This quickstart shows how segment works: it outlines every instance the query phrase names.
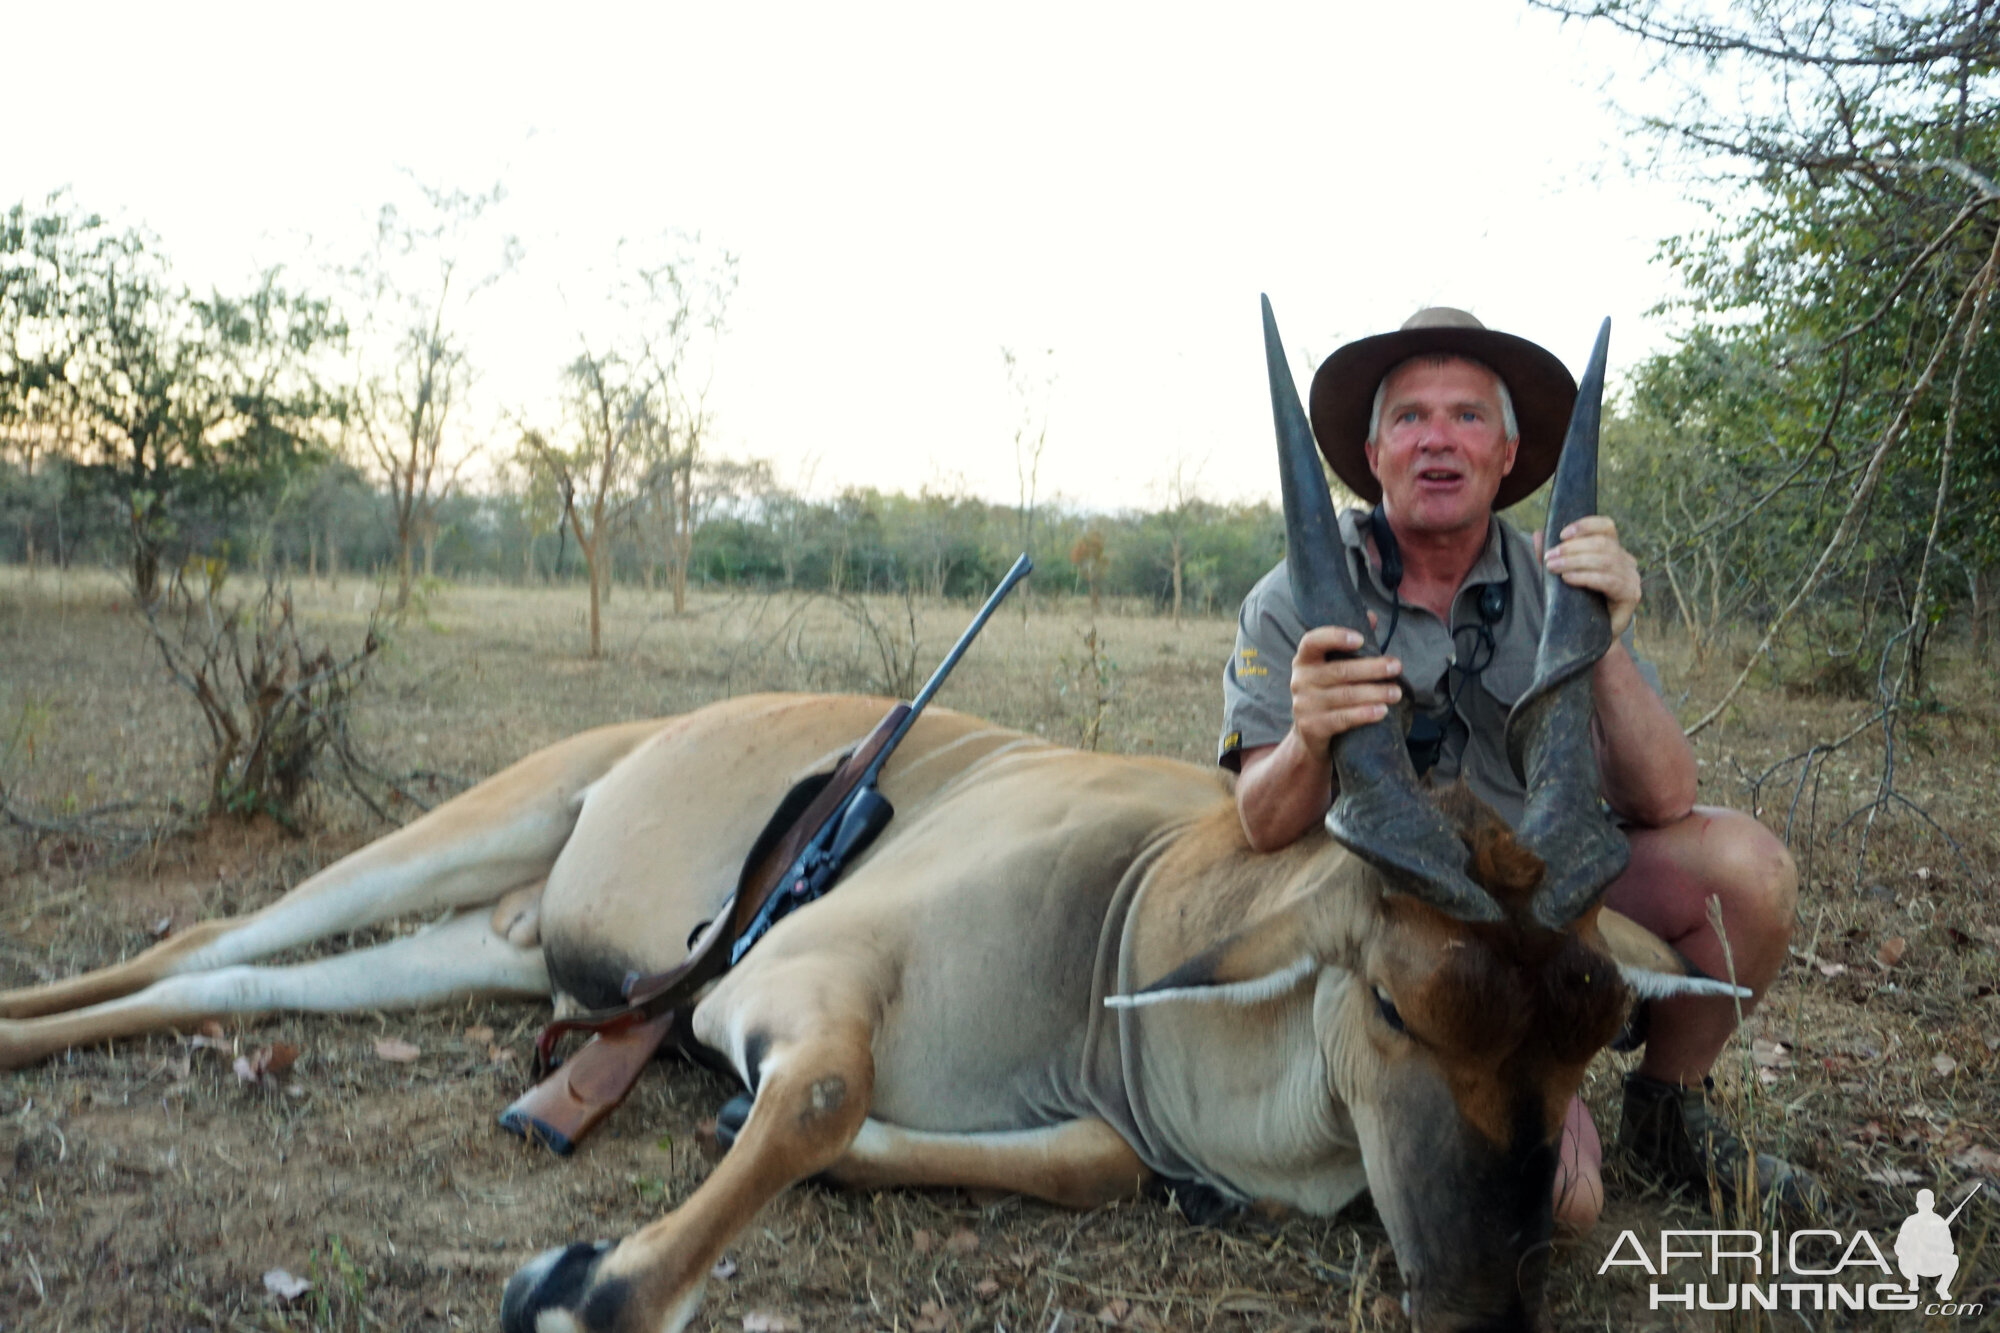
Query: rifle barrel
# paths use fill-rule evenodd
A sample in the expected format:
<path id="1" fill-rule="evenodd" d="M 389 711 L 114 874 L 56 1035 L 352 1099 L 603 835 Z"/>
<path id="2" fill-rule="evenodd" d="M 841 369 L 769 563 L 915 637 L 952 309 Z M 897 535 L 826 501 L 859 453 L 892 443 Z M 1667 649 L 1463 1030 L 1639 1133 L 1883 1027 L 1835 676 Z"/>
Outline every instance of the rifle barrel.
<path id="1" fill-rule="evenodd" d="M 1017 559 L 966 629 L 911 703 L 909 711 L 858 784 L 863 787 L 873 785 L 880 770 L 1009 592 L 1033 570 L 1030 556 L 1024 552 Z"/>

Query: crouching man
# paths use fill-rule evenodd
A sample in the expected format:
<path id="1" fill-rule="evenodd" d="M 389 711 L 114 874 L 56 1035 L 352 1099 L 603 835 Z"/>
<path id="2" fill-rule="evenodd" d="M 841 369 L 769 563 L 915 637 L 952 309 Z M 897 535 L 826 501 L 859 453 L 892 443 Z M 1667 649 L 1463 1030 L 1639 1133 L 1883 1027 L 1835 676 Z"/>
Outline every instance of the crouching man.
<path id="1" fill-rule="evenodd" d="M 1266 851 L 1286 845 L 1323 821 L 1333 799 L 1332 738 L 1381 717 L 1407 692 L 1415 708 L 1408 743 L 1418 770 L 1441 783 L 1461 778 L 1511 824 L 1518 824 L 1526 794 L 1505 754 L 1508 709 L 1530 686 L 1543 616 L 1541 564 L 1572 586 L 1599 591 L 1608 602 L 1614 643 L 1595 669 L 1593 739 L 1603 798 L 1627 829 L 1632 860 L 1603 901 L 1648 928 L 1713 977 L 1732 977 L 1760 997 L 1781 968 L 1794 918 L 1797 874 L 1783 843 L 1747 814 L 1694 804 L 1697 777 L 1693 752 L 1658 691 L 1656 674 L 1622 641 L 1641 598 L 1640 572 L 1609 518 L 1594 516 L 1573 523 L 1547 553 L 1496 515 L 1553 475 L 1577 389 L 1566 368 L 1547 350 L 1449 308 L 1422 310 L 1399 330 L 1341 346 L 1318 370 L 1311 393 L 1311 422 L 1322 454 L 1348 488 L 1375 507 L 1340 515 L 1340 540 L 1382 646 L 1376 658 L 1327 658 L 1360 647 L 1359 635 L 1340 627 L 1307 630 L 1296 613 L 1284 564 L 1262 578 L 1242 605 L 1236 649 L 1225 672 L 1225 718 L 1220 763 L 1240 773 L 1236 804 L 1251 845 Z M 1625 1081 L 1621 1147 L 1639 1170 L 1706 1196 L 1711 1177 L 1732 1200 L 1753 1175 L 1760 1197 L 1795 1215 L 1817 1205 L 1821 1191 L 1808 1172 L 1746 1148 L 1712 1113 L 1708 1074 L 1737 1023 L 1737 1001 L 1685 996 L 1652 1004 L 1644 1062 Z M 1557 1220 L 1577 1231 L 1593 1225 L 1602 1206 L 1601 1142 L 1580 1098 L 1568 1109 L 1555 1188 Z M 1709 899 L 1718 899 L 1728 950 L 1709 922 Z"/>

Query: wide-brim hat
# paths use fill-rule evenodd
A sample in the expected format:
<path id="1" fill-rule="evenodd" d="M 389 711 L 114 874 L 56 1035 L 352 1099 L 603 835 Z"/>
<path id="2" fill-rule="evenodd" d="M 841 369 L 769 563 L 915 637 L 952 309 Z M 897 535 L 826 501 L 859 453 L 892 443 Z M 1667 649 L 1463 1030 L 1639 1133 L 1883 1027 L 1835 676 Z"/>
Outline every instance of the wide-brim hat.
<path id="1" fill-rule="evenodd" d="M 1515 465 L 1502 481 L 1494 502 L 1495 509 L 1507 508 L 1532 493 L 1555 472 L 1577 393 L 1576 383 L 1563 363 L 1544 348 L 1521 337 L 1489 329 L 1467 311 L 1434 306 L 1417 312 L 1395 332 L 1370 336 L 1345 344 L 1325 359 L 1314 376 L 1310 399 L 1310 420 L 1319 449 L 1343 484 L 1370 505 L 1381 500 L 1381 486 L 1368 467 L 1365 447 L 1375 395 L 1384 377 L 1399 364 L 1418 356 L 1445 354 L 1472 359 L 1492 369 L 1508 387 L 1520 433 Z"/>

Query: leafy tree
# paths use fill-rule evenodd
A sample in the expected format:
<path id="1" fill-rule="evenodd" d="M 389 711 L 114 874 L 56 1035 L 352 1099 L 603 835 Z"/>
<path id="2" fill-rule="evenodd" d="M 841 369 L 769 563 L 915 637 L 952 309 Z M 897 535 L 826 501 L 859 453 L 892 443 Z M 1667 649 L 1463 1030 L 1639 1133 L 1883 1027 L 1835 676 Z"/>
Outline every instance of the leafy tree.
<path id="1" fill-rule="evenodd" d="M 1638 412 L 1703 438 L 1713 466 L 1685 521 L 1686 546 L 1756 529 L 1759 558 L 1772 558 L 1767 630 L 1751 668 L 1800 624 L 1818 652 L 1867 652 L 1897 662 L 1888 698 L 1921 688 L 1925 646 L 1960 585 L 1983 615 L 2000 569 L 2000 511 L 1985 500 L 2000 483 L 2000 348 L 1991 336 L 1991 294 L 2000 269 L 2000 28 L 1993 1 L 1753 0 L 1723 8 L 1680 0 L 1535 0 L 1547 10 L 1617 27 L 1642 39 L 1686 94 L 1672 113 L 1647 120 L 1667 164 L 1688 165 L 1711 182 L 1712 225 L 1662 249 L 1682 277 L 1690 337 L 1639 375 Z M 1748 677 L 1750 667 L 1695 730 L 1716 718 Z M 1896 614 L 1861 631 L 1883 602 Z"/>
<path id="2" fill-rule="evenodd" d="M 475 375 L 463 331 L 469 303 L 517 265 L 521 250 L 512 236 L 494 236 L 486 218 L 506 195 L 500 186 L 481 194 L 419 184 L 420 202 L 406 214 L 389 203 L 380 212 L 375 250 L 352 273 L 363 299 L 372 313 L 370 358 L 360 378 L 356 427 L 362 446 L 387 489 L 397 546 L 398 575 L 397 610 L 407 605 L 414 576 L 416 545 L 435 540 L 437 507 L 455 488 L 460 472 L 475 452 L 462 435 L 464 408 Z"/>
<path id="3" fill-rule="evenodd" d="M 562 512 L 587 566 L 589 587 L 589 657 L 602 656 L 600 596 L 609 577 L 613 538 L 631 524 L 642 500 L 647 473 L 664 463 L 666 433 L 660 405 L 646 376 L 615 354 L 596 354 L 587 349 L 564 370 L 564 429 L 555 438 L 531 429 L 523 434 L 520 459 L 545 474 L 560 499 Z"/>
<path id="4" fill-rule="evenodd" d="M 0 229 L 0 339 L 7 434 L 28 475 L 51 450 L 72 455 L 74 484 L 112 503 L 127 534 L 129 575 L 137 598 L 149 604 L 159 593 L 163 569 L 216 534 L 245 499 L 273 493 L 296 468 L 325 456 L 327 435 L 345 411 L 342 399 L 322 387 L 318 362 L 345 339 L 346 328 L 329 301 L 283 288 L 278 272 L 266 273 L 248 296 L 197 298 L 176 279 L 155 238 L 138 228 L 119 230 L 57 198 L 43 214 L 17 206 Z"/>
<path id="5" fill-rule="evenodd" d="M 649 244 L 657 257 L 639 263 L 624 285 L 623 301 L 635 333 L 631 364 L 657 408 L 658 445 L 653 452 L 646 486 L 652 529 L 660 535 L 675 614 L 684 614 L 695 536 L 717 493 L 713 483 L 725 475 L 706 468 L 705 450 L 713 419 L 706 400 L 714 358 L 726 326 L 726 312 L 737 282 L 737 256 L 702 245 L 700 238 L 668 233 Z"/>

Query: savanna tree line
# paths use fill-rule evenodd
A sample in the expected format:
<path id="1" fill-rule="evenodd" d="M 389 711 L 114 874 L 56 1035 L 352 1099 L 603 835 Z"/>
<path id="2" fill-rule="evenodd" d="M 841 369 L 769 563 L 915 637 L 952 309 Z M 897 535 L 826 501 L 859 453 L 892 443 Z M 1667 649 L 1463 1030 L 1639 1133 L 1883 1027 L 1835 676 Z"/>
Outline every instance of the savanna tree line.
<path id="1" fill-rule="evenodd" d="M 1281 553 L 1281 525 L 1268 507 L 1209 504 L 1181 470 L 1155 511 L 1096 515 L 1035 497 L 1047 417 L 1016 432 L 1022 502 L 1003 506 L 954 493 L 802 495 L 779 484 L 767 464 L 715 456 L 701 372 L 723 337 L 735 259 L 683 246 L 620 265 L 615 330 L 579 329 L 556 420 L 515 422 L 495 440 L 467 439 L 463 404 L 475 380 L 464 332 L 518 253 L 486 225 L 498 196 L 425 191 L 421 209 L 384 211 L 377 252 L 355 262 L 342 301 L 265 274 L 241 295 L 195 294 L 176 283 L 156 241 L 57 200 L 0 218 L 0 554 L 9 560 L 117 563 L 144 600 L 190 568 L 282 568 L 314 578 L 383 570 L 402 601 L 423 575 L 586 584 L 593 613 L 617 585 L 663 587 L 682 608 L 690 583 L 968 596 L 989 585 L 1023 544 L 1037 555 L 1039 589 L 1148 600 L 1163 609 L 1228 609 Z M 1681 101 L 1632 122 L 1635 140 L 1711 202 L 1708 227 L 1662 242 L 1680 338 L 1629 374 L 1607 431 L 1605 502 L 1649 574 L 1648 613 L 1684 630 L 1701 660 L 1740 684 L 1763 671 L 1886 702 L 1921 697 L 1940 631 L 1989 656 L 2000 600 L 2000 364 L 1990 300 L 2000 265 L 2000 100 L 1994 96 L 2000 1 L 1761 0 L 1724 7 L 1670 0 L 1535 0 L 1545 10 L 1635 36 Z M 476 491 L 461 471 L 476 445 L 488 459 Z M 1004 368 L 1026 400 L 1029 369 L 1010 354 Z"/>
<path id="2" fill-rule="evenodd" d="M 483 226 L 499 196 L 425 190 L 416 209 L 383 209 L 376 250 L 310 287 L 281 272 L 262 273 L 244 295 L 196 292 L 179 280 L 157 237 L 86 211 L 64 195 L 0 214 L 0 558 L 34 569 L 50 563 L 121 568 L 142 607 L 182 589 L 199 594 L 244 571 L 309 579 L 382 578 L 400 608 L 425 578 L 576 582 L 587 588 L 595 647 L 600 604 L 619 583 L 662 589 L 681 611 L 690 586 L 746 583 L 836 593 L 902 590 L 956 597 L 984 590 L 1027 543 L 1042 563 L 1039 587 L 1152 600 L 1177 614 L 1232 603 L 1281 553 L 1281 524 L 1269 507 L 1210 504 L 1178 473 L 1158 511 L 1099 516 L 1037 498 L 1029 481 L 1021 505 L 994 505 L 960 493 L 884 494 L 859 488 L 816 499 L 779 485 L 767 463 L 719 457 L 706 443 L 711 423 L 702 371 L 722 338 L 735 258 L 685 245 L 621 256 L 604 305 L 616 318 L 577 331 L 575 356 L 556 370 L 557 401 L 547 421 L 513 413 L 499 429 L 470 425 L 466 405 L 478 378 L 466 335 L 483 292 L 510 276 L 519 247 Z"/>

